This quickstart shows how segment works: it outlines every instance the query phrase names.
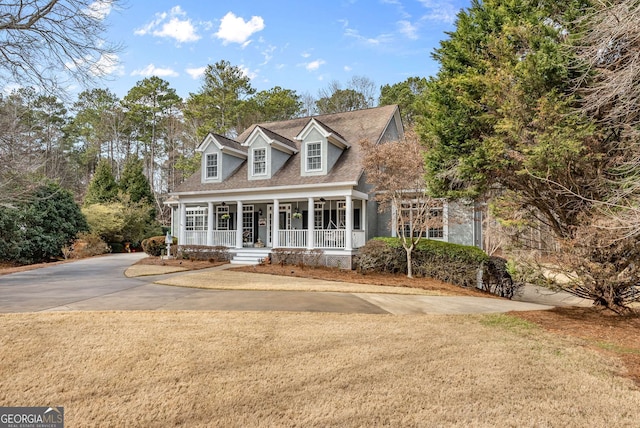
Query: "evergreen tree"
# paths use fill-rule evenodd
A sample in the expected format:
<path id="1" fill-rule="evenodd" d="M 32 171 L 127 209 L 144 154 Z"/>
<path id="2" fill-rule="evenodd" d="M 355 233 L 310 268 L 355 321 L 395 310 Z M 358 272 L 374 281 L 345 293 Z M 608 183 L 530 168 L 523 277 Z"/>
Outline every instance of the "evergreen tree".
<path id="1" fill-rule="evenodd" d="M 129 195 L 131 201 L 136 203 L 141 201 L 153 206 L 155 202 L 151 187 L 144 173 L 142 161 L 134 156 L 129 156 L 126 160 L 118 184 L 120 191 Z"/>
<path id="2" fill-rule="evenodd" d="M 458 14 L 456 29 L 433 55 L 442 65 L 437 77 L 430 80 L 426 94 L 420 101 L 424 113 L 418 122 L 418 129 L 428 149 L 426 157 L 429 189 L 437 196 L 476 196 L 495 186 L 511 191 L 509 212 L 513 214 L 526 210 L 545 223 L 561 238 L 570 236 L 572 228 L 577 224 L 585 206 L 585 199 L 560 192 L 557 184 L 592 198 L 590 185 L 598 171 L 603 148 L 594 143 L 594 127 L 573 109 L 577 102 L 571 95 L 572 62 L 574 58 L 565 48 L 567 36 L 573 29 L 568 22 L 585 6 L 583 1 L 573 1 L 566 4 L 551 0 L 532 2 L 525 0 L 473 0 L 470 8 Z"/>
<path id="3" fill-rule="evenodd" d="M 116 201 L 118 194 L 118 187 L 109 162 L 105 159 L 102 159 L 97 166 L 94 175 L 89 184 L 86 195 L 85 194 L 84 205 L 86 206 L 97 203 L 102 203 Z"/>
<path id="4" fill-rule="evenodd" d="M 15 261 L 26 264 L 47 261 L 51 258 L 60 256 L 62 247 L 71 243 L 78 233 L 89 229 L 85 218 L 70 192 L 53 183 L 48 183 L 37 188 L 31 196 L 29 201 L 19 206 L 17 223 L 20 229 L 19 251 L 16 255 Z"/>
<path id="5" fill-rule="evenodd" d="M 250 78 L 246 76 L 240 67 L 232 66 L 228 61 L 222 60 L 212 65 L 208 65 L 204 74 L 204 84 L 197 93 L 192 93 L 187 100 L 185 115 L 188 119 L 194 120 L 197 124 L 197 135 L 201 141 L 209 132 L 215 132 L 224 135 L 240 134 L 244 129 L 240 123 L 244 104 L 251 95 L 255 93 L 255 89 L 251 86 Z"/>

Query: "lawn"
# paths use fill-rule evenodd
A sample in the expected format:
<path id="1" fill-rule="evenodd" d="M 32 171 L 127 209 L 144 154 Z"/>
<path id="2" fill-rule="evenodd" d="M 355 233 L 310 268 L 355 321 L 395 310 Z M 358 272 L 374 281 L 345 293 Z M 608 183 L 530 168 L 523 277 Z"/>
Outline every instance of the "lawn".
<path id="1" fill-rule="evenodd" d="M 640 416 L 640 391 L 631 379 L 621 376 L 626 369 L 618 357 L 589 348 L 583 340 L 556 335 L 512 315 L 466 316 L 427 316 L 354 315 L 303 313 L 151 312 L 97 312 L 85 313 L 0 314 L 0 406 L 64 405 L 67 426 L 342 426 L 594 426 L 637 426 Z"/>

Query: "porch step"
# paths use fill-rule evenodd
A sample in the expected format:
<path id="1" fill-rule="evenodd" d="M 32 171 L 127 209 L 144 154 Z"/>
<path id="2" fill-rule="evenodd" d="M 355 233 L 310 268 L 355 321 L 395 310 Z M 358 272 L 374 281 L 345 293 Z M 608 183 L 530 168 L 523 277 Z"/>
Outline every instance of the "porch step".
<path id="1" fill-rule="evenodd" d="M 233 257 L 230 262 L 232 264 L 236 264 L 255 265 L 260 264 L 262 260 L 269 256 L 270 250 L 266 249 L 262 249 L 258 250 L 253 249 L 251 250 L 238 250 Z"/>

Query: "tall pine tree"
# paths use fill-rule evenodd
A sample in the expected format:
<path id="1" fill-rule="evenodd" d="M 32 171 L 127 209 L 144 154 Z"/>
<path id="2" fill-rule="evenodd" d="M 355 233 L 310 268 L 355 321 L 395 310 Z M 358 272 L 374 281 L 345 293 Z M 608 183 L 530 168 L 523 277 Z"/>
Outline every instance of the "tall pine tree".
<path id="1" fill-rule="evenodd" d="M 95 172 L 89 184 L 86 195 L 85 194 L 84 205 L 86 206 L 97 203 L 107 203 L 115 201 L 118 196 L 118 187 L 109 161 L 102 159 L 98 164 Z"/>

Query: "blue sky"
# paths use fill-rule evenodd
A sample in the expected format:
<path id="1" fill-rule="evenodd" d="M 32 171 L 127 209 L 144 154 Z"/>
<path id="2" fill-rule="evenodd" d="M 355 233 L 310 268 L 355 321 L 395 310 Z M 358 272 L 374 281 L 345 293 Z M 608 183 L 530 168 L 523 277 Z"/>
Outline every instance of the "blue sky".
<path id="1" fill-rule="evenodd" d="M 107 19 L 111 28 L 105 38 L 125 46 L 118 56 L 119 65 L 111 70 L 110 79 L 102 84 L 122 98 L 139 80 L 155 75 L 164 79 L 184 98 L 201 87 L 203 68 L 222 59 L 242 68 L 257 91 L 279 86 L 315 96 L 334 79 L 344 85 L 353 75 L 366 76 L 378 86 L 400 82 L 411 76 L 427 77 L 436 74 L 438 66 L 429 55 L 454 27 L 454 21 L 459 9 L 469 7 L 469 0 L 330 0 L 319 2 L 262 0 L 258 1 L 157 0 L 153 1 L 130 0 L 126 9 L 112 10 Z"/>

